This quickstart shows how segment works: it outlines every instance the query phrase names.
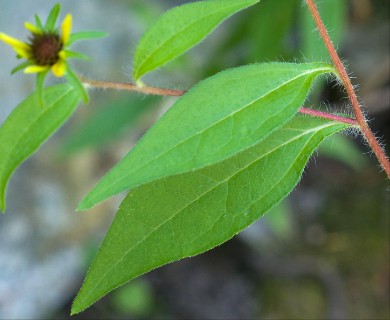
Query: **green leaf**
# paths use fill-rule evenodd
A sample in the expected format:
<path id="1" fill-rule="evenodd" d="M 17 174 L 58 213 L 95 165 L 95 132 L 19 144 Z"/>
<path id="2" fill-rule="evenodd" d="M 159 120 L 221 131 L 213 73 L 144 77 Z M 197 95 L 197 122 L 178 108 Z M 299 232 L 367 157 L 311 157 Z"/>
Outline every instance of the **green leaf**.
<path id="1" fill-rule="evenodd" d="M 344 129 L 347 125 L 327 120 L 298 115 L 284 126 L 273 133 L 260 143 L 234 156 L 214 165 L 202 169 L 160 179 L 133 189 L 123 201 L 91 267 L 81 289 L 72 306 L 72 314 L 80 312 L 109 292 L 136 277 L 157 267 L 182 258 L 196 255 L 223 243 L 248 226 L 289 194 L 299 180 L 310 156 L 324 138 L 337 131 Z"/>
<path id="2" fill-rule="evenodd" d="M 69 50 L 64 50 L 65 53 L 67 58 L 72 58 L 86 60 L 90 60 L 92 59 L 88 56 L 82 53 L 76 52 Z"/>
<path id="3" fill-rule="evenodd" d="M 46 21 L 44 28 L 47 31 L 54 31 L 55 29 L 55 25 L 59 15 L 61 8 L 60 3 L 57 3 L 52 9 Z"/>
<path id="4" fill-rule="evenodd" d="M 333 72 L 333 67 L 323 64 L 270 63 L 249 65 L 224 71 L 199 83 L 183 96 L 176 103 L 145 135 L 135 148 L 116 165 L 80 203 L 79 210 L 84 210 L 111 196 L 139 185 L 162 177 L 195 169 L 217 162 L 254 144 L 291 119 L 304 102 L 314 78 L 320 74 Z"/>
<path id="5" fill-rule="evenodd" d="M 14 68 L 12 69 L 11 74 L 12 75 L 21 70 L 33 64 L 32 63 L 31 61 L 26 61 L 18 65 Z"/>
<path id="6" fill-rule="evenodd" d="M 145 74 L 163 65 L 179 56 L 200 42 L 222 22 L 235 13 L 259 2 L 259 0 L 209 0 L 207 1 L 199 1 L 176 7 L 172 9 L 160 17 L 154 25 L 144 34 L 139 43 L 135 53 L 133 69 L 133 76 L 136 81 L 140 79 Z"/>
<path id="7" fill-rule="evenodd" d="M 89 98 L 88 93 L 86 89 L 78 77 L 73 71 L 69 64 L 67 62 L 66 77 L 66 78 L 71 85 L 73 86 L 80 96 L 80 97 L 86 105 L 89 101 Z"/>
<path id="8" fill-rule="evenodd" d="M 249 37 L 250 45 L 252 49 L 249 59 L 252 61 L 268 61 L 271 59 L 281 59 L 281 57 L 287 55 L 286 44 L 289 35 L 286 33 L 292 28 L 295 10 L 299 4 L 299 0 L 287 0 L 283 1 L 265 0 L 253 13 L 248 19 L 247 36 Z"/>
<path id="9" fill-rule="evenodd" d="M 103 38 L 108 36 L 108 33 L 104 32 L 92 31 L 81 31 L 83 32 L 79 32 L 73 33 L 71 34 L 67 44 L 69 46 L 76 41 L 83 40 L 92 39 Z"/>
<path id="10" fill-rule="evenodd" d="M 227 66 L 248 64 L 254 61 L 260 62 L 275 61 L 280 60 L 284 61 L 293 60 L 295 55 L 291 41 L 291 34 L 294 27 L 296 10 L 299 6 L 299 0 L 287 0 L 283 1 L 267 0 L 262 0 L 260 5 L 255 6 L 243 14 L 239 15 L 233 22 L 227 26 L 225 35 L 222 34 L 215 48 L 207 58 L 205 70 L 207 75 L 211 75 L 221 70 L 226 69 Z"/>
<path id="11" fill-rule="evenodd" d="M 45 71 L 37 73 L 36 78 L 36 93 L 38 104 L 43 108 L 45 104 L 44 101 L 43 93 L 44 91 L 44 83 L 48 70 Z"/>
<path id="12" fill-rule="evenodd" d="M 43 25 L 38 15 L 35 15 L 35 22 L 37 27 L 41 30 L 43 30 Z"/>
<path id="13" fill-rule="evenodd" d="M 154 106 L 157 99 L 151 96 L 141 98 L 138 96 L 129 96 L 126 93 L 126 98 L 119 98 L 116 94 L 116 99 L 103 105 L 93 110 L 95 111 L 85 119 L 79 127 L 72 130 L 72 134 L 64 141 L 61 152 L 63 154 L 70 154 L 78 151 L 84 148 L 91 147 L 98 147 L 106 145 L 110 141 L 122 133 L 127 128 L 133 125 L 139 119 L 141 115 L 148 111 Z"/>
<path id="14" fill-rule="evenodd" d="M 301 41 L 300 50 L 303 56 L 304 61 L 310 60 L 313 61 L 330 61 L 329 54 L 321 38 L 308 8 L 306 4 L 300 7 L 298 26 L 299 28 Z M 333 42 L 338 49 L 342 41 L 348 19 L 347 0 L 327 0 L 325 1 L 317 1 L 317 7 Z M 326 83 L 321 81 L 320 80 L 313 89 L 313 94 L 310 100 L 319 102 L 322 89 Z"/>
<path id="15" fill-rule="evenodd" d="M 79 102 L 79 97 L 72 87 L 66 84 L 62 84 L 44 89 L 44 94 L 45 106 L 43 107 L 38 103 L 37 94 L 33 94 L 16 107 L 5 121 L 0 128 L 0 210 L 4 211 L 6 207 L 5 198 L 6 188 L 10 177 L 16 168 L 39 148 L 73 113 Z"/>

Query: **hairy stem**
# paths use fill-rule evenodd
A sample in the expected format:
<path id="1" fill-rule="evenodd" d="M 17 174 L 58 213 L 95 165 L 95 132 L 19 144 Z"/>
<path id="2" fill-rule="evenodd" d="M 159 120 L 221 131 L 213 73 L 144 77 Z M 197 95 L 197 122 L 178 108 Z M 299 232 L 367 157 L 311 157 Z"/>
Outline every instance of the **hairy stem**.
<path id="1" fill-rule="evenodd" d="M 346 90 L 354 112 L 355 114 L 356 120 L 362 133 L 378 160 L 380 164 L 386 173 L 388 178 L 390 179 L 390 161 L 369 127 L 361 109 L 355 92 L 353 86 L 345 68 L 344 67 L 337 53 L 326 29 L 313 0 L 305 0 L 308 6 L 316 24 L 318 30 L 324 42 L 326 47 L 343 83 Z"/>
<path id="2" fill-rule="evenodd" d="M 93 87 L 107 89 L 125 90 L 130 91 L 138 92 L 146 94 L 154 95 L 167 96 L 180 96 L 187 92 L 186 91 L 170 89 L 165 89 L 153 87 L 145 86 L 137 86 L 136 84 L 130 83 L 113 82 L 94 80 L 87 79 L 80 76 L 80 79 L 83 83 Z"/>
<path id="3" fill-rule="evenodd" d="M 300 113 L 322 118 L 336 121 L 344 123 L 355 126 L 358 126 L 357 120 L 353 119 L 344 117 L 337 115 L 327 113 L 320 111 L 302 107 L 299 110 Z"/>
<path id="4" fill-rule="evenodd" d="M 80 76 L 80 80 L 84 83 L 90 86 L 98 88 L 111 89 L 133 91 L 145 94 L 157 95 L 164 96 L 180 96 L 184 95 L 188 91 L 181 90 L 167 89 L 145 86 L 140 87 L 135 84 L 131 83 L 112 82 L 104 81 L 92 80 L 81 77 Z M 356 126 L 358 125 L 355 119 L 348 118 L 332 114 L 330 114 L 320 111 L 301 107 L 299 110 L 300 113 L 322 118 L 336 121 Z"/>

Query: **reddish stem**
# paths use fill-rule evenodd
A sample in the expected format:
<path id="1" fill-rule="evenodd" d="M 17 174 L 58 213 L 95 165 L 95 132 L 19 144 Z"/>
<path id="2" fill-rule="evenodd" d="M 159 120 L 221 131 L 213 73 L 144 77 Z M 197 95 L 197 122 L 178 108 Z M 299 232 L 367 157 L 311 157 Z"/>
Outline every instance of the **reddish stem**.
<path id="1" fill-rule="evenodd" d="M 305 0 L 315 21 L 318 30 L 322 38 L 334 64 L 345 87 L 359 126 L 362 133 L 372 150 L 375 154 L 380 164 L 390 180 L 390 162 L 368 125 L 365 119 L 352 84 L 350 79 L 337 53 L 326 29 L 313 0 Z"/>
<path id="2" fill-rule="evenodd" d="M 113 82 L 93 80 L 88 79 L 81 77 L 80 78 L 82 82 L 91 86 L 100 88 L 133 91 L 142 93 L 147 94 L 165 96 L 180 96 L 184 95 L 187 91 L 183 90 L 165 89 L 153 87 L 144 86 L 140 87 L 132 83 L 127 83 Z M 354 119 L 344 117 L 319 111 L 301 107 L 299 110 L 300 113 L 331 120 L 352 125 L 357 125 L 357 121 Z"/>
<path id="3" fill-rule="evenodd" d="M 145 86 L 138 86 L 132 83 L 110 82 L 106 81 L 92 80 L 84 78 L 80 76 L 80 80 L 84 83 L 91 86 L 99 88 L 110 89 L 122 90 L 133 91 L 151 95 L 174 96 L 180 96 L 187 92 L 186 91 L 170 89 L 165 89 L 153 87 Z"/>
<path id="4" fill-rule="evenodd" d="M 301 107 L 299 110 L 300 113 L 305 114 L 311 115 L 311 116 L 323 118 L 352 125 L 357 126 L 358 124 L 356 120 L 354 119 L 344 117 L 332 114 L 330 114 L 320 111 Z"/>

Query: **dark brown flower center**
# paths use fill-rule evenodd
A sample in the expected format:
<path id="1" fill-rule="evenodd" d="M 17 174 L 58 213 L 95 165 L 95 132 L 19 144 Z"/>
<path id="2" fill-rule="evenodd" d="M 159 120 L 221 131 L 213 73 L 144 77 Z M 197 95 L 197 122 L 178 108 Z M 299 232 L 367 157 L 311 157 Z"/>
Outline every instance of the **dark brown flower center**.
<path id="1" fill-rule="evenodd" d="M 63 49 L 63 44 L 60 38 L 57 34 L 45 34 L 37 35 L 39 34 L 34 34 L 31 40 L 31 45 L 30 43 L 32 58 L 36 64 L 42 66 L 51 66 L 58 62 L 59 58 L 59 52 Z"/>

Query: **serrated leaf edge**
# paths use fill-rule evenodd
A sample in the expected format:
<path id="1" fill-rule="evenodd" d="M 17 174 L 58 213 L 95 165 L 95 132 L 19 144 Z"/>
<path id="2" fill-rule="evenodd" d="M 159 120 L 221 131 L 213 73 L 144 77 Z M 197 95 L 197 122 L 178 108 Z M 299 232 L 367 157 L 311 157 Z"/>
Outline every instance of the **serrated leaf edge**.
<path id="1" fill-rule="evenodd" d="M 200 135 L 214 126 L 227 119 L 231 117 L 235 114 L 241 111 L 255 103 L 278 90 L 284 86 L 304 76 L 322 71 L 330 73 L 334 73 L 334 67 L 330 66 L 313 69 L 309 71 L 302 73 L 295 77 L 290 79 L 277 87 L 269 91 L 260 97 L 243 106 L 242 108 L 238 109 L 209 126 L 179 142 L 179 143 L 165 150 L 156 157 L 146 162 L 141 166 L 136 169 L 139 170 L 143 168 L 147 165 L 157 160 L 166 154 L 170 151 L 186 142 L 196 136 Z M 78 206 L 78 210 L 84 210 L 85 208 L 89 208 L 105 200 L 97 201 L 99 202 L 89 200 L 87 206 L 83 205 L 84 202 L 100 183 L 103 180 L 100 180 L 91 192 L 84 197 Z M 123 175 L 120 179 L 113 182 L 104 188 L 106 190 L 119 183 L 127 179 L 129 175 Z M 96 194 L 93 198 L 101 198 L 97 195 L 102 195 L 105 191 L 103 191 Z M 196 169 L 200 169 L 212 163 L 207 163 L 200 167 L 196 167 Z M 139 183 L 131 187 L 133 188 L 137 187 L 145 183 Z M 102 179 L 103 179 L 107 176 L 105 176 Z"/>
<path id="2" fill-rule="evenodd" d="M 92 288 L 85 296 L 86 298 L 90 296 L 93 289 L 97 287 L 114 268 L 123 261 L 128 254 L 141 243 L 151 236 L 155 232 L 161 227 L 176 217 L 176 215 L 197 201 L 205 195 L 222 184 L 228 181 L 235 176 L 264 157 L 289 144 L 308 134 L 321 130 L 325 128 L 335 126 L 336 124 L 341 125 L 341 123 L 331 122 L 331 123 L 313 128 L 309 130 L 305 130 L 304 133 L 294 137 L 294 138 L 285 142 L 274 148 L 265 154 L 246 165 L 227 178 L 223 180 L 218 182 L 212 187 L 201 194 L 192 201 L 184 206 L 179 210 L 176 211 L 171 217 L 164 221 L 150 232 L 143 238 L 136 243 L 124 253 L 120 259 L 116 261 L 113 265 L 109 267 L 105 273 L 100 277 L 99 281 L 95 282 Z M 110 292 L 123 284 L 121 284 L 110 289 L 100 296 L 101 297 Z M 154 269 L 154 268 L 148 269 L 150 270 L 145 270 L 142 274 Z M 190 257 L 186 255 L 178 259 L 184 258 L 185 257 Z M 296 131 L 299 129 L 291 129 Z M 199 252 L 194 254 L 190 256 L 198 254 Z M 308 141 L 305 145 L 306 145 L 310 142 Z M 94 302 L 85 307 L 86 308 Z M 290 168 L 294 165 L 292 164 Z M 120 207 L 118 211 L 122 208 Z M 81 293 L 82 287 L 80 291 Z M 77 296 L 75 300 L 76 302 Z M 289 171 L 290 169 L 286 170 Z"/>

